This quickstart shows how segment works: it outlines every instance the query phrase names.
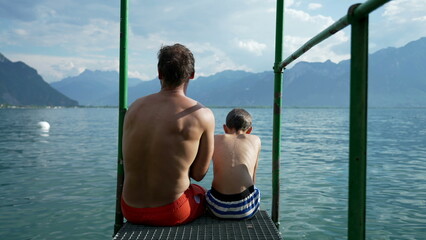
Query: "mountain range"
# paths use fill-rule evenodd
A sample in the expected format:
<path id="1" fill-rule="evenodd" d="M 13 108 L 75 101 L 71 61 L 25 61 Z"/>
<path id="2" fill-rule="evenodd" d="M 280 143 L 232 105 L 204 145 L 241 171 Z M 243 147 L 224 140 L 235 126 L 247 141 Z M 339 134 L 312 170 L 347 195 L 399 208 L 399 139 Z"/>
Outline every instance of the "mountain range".
<path id="1" fill-rule="evenodd" d="M 78 102 L 71 99 L 53 88 L 47 83 L 42 78 L 37 72 L 36 70 L 21 62 L 12 62 L 0 53 L 0 104 L 26 106 L 30 105 L 41 106 L 77 106 Z"/>
<path id="2" fill-rule="evenodd" d="M 426 37 L 407 44 L 399 48 L 385 48 L 369 55 L 369 107 L 426 107 L 426 70 L 424 66 L 426 61 Z M 287 106 L 310 107 L 349 107 L 349 88 L 350 60 L 345 60 L 338 63 L 328 62 L 299 62 L 292 67 L 284 71 L 283 94 L 283 104 Z M 190 82 L 187 95 L 208 106 L 272 106 L 273 96 L 274 75 L 272 71 L 257 73 L 227 70 L 210 76 L 202 76 Z M 51 86 L 70 98 L 77 100 L 81 105 L 102 106 L 118 106 L 118 73 L 113 71 L 104 72 L 87 70 L 77 76 L 66 78 L 58 82 L 52 83 Z M 129 104 L 139 97 L 160 91 L 159 79 L 143 81 L 129 78 L 128 100 Z"/>
<path id="3" fill-rule="evenodd" d="M 117 104 L 101 104 L 101 102 L 107 103 L 107 100 L 103 100 L 104 98 L 108 99 L 108 96 L 113 93 L 118 92 L 118 82 L 119 76 L 117 71 L 97 71 L 86 70 L 77 76 L 71 77 L 66 78 L 60 81 L 51 83 L 51 86 L 64 94 L 69 97 L 73 99 L 77 99 L 80 105 L 89 106 L 112 105 L 119 105 Z M 131 87 L 136 85 L 142 82 L 140 79 L 134 78 L 128 78 L 128 86 Z"/>

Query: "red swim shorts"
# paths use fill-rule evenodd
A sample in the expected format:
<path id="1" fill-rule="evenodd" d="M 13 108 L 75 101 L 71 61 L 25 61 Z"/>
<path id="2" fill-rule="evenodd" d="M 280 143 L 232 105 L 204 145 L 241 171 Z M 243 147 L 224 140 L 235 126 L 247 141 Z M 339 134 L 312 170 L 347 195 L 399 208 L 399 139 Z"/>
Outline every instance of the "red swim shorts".
<path id="1" fill-rule="evenodd" d="M 148 225 L 159 226 L 173 226 L 187 223 L 192 221 L 204 214 L 206 207 L 206 203 L 205 196 L 206 190 L 202 187 L 196 184 L 191 184 L 188 189 L 184 192 L 180 198 L 169 204 L 160 207 L 146 208 L 135 208 L 126 204 L 122 197 L 121 202 L 121 206 L 124 217 L 131 223 Z"/>

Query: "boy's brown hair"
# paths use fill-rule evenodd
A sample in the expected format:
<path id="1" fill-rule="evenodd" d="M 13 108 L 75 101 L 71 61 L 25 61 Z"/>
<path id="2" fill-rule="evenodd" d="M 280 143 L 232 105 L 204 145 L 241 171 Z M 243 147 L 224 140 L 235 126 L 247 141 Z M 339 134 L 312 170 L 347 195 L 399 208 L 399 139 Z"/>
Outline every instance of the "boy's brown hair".
<path id="1" fill-rule="evenodd" d="M 241 130 L 245 131 L 245 130 L 249 129 L 252 125 L 252 118 L 251 116 L 246 110 L 238 108 L 235 108 L 229 112 L 226 118 L 226 126 L 230 129 L 235 129 L 236 131 Z"/>

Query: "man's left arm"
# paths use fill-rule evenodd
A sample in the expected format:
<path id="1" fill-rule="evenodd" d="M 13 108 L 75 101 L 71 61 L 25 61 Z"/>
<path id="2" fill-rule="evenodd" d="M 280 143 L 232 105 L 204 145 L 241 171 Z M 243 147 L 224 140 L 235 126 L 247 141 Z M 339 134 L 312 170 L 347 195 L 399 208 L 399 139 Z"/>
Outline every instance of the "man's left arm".
<path id="1" fill-rule="evenodd" d="M 204 123 L 204 131 L 200 139 L 198 150 L 196 157 L 190 168 L 190 177 L 197 181 L 201 181 L 204 177 L 208 170 L 213 153 L 214 149 L 214 137 L 215 121 L 214 116 L 210 109 L 205 109 L 207 110 L 202 119 Z"/>

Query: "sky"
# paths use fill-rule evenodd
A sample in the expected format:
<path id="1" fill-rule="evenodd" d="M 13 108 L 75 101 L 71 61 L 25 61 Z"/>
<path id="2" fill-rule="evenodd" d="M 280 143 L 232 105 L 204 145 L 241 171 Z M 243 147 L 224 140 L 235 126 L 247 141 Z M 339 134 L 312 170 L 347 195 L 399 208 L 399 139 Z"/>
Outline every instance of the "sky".
<path id="1" fill-rule="evenodd" d="M 276 1 L 266 0 L 129 0 L 129 51 L 128 66 L 129 76 L 147 80 L 157 78 L 157 52 L 162 45 L 180 43 L 186 46 L 193 52 L 195 59 L 196 77 L 207 76 L 226 70 L 243 70 L 251 72 L 271 71 L 275 57 L 275 37 Z M 76 76 L 85 70 L 118 70 L 119 62 L 120 0 L 0 0 L 0 53 L 12 61 L 22 61 L 35 68 L 46 82 L 55 82 L 71 76 Z M 393 0 L 372 13 L 369 20 L 369 53 L 388 47 L 400 47 L 410 42 L 426 36 L 426 0 Z M 285 0 L 284 40 L 284 59 L 311 38 L 345 15 L 350 5 L 363 1 L 343 0 Z M 336 62 L 349 59 L 350 45 L 350 26 L 315 47 L 296 61 L 322 62 L 329 60 Z"/>

